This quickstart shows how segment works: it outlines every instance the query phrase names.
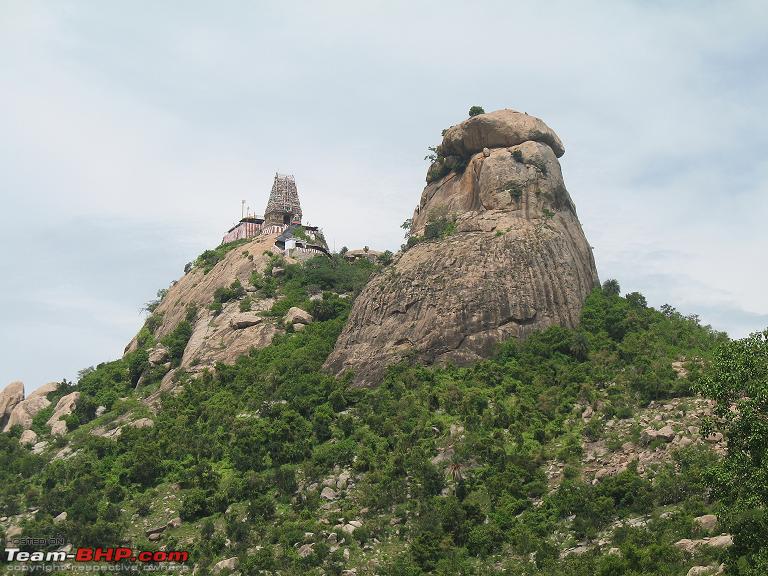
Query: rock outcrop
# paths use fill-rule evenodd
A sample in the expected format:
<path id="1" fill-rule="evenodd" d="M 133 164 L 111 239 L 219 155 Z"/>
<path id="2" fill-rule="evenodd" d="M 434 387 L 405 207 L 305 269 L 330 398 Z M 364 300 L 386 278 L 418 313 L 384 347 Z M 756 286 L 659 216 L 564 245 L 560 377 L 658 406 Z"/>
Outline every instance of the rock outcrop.
<path id="1" fill-rule="evenodd" d="M 557 157 L 561 157 L 566 150 L 556 133 L 541 120 L 533 116 L 508 109 L 504 109 L 475 116 L 450 128 L 445 132 L 442 144 L 442 152 L 445 156 L 454 155 L 467 157 L 487 149 L 515 146 L 529 141 L 543 143 L 549 146 Z"/>
<path id="2" fill-rule="evenodd" d="M 225 302 L 220 311 L 211 310 L 217 289 L 227 289 L 237 280 L 245 290 L 250 290 L 250 278 L 254 270 L 263 271 L 270 260 L 269 256 L 275 245 L 277 234 L 264 234 L 230 251 L 207 272 L 197 265 L 171 286 L 153 313 L 158 320 L 153 335 L 156 341 L 161 341 L 186 319 L 190 309 L 196 310 L 192 334 L 185 348 L 180 366 L 191 373 L 213 367 L 217 362 L 232 363 L 236 358 L 254 348 L 260 348 L 270 344 L 274 335 L 280 331 L 276 320 L 259 316 L 259 312 L 269 310 L 275 302 L 271 299 L 256 299 L 253 293 L 249 293 L 252 303 L 248 312 L 241 312 L 238 298 Z M 167 361 L 167 351 L 163 346 L 158 346 L 151 350 L 149 358 L 151 364 L 155 365 Z M 175 370 L 170 370 L 163 379 L 160 392 L 174 387 Z M 138 334 L 125 349 L 126 353 L 136 350 L 138 343 Z"/>
<path id="3" fill-rule="evenodd" d="M 20 381 L 14 381 L 7 385 L 0 393 L 0 429 L 5 425 L 13 410 L 24 398 L 24 384 Z"/>
<path id="4" fill-rule="evenodd" d="M 446 156 L 459 155 L 463 172 L 453 171 L 427 185 L 412 219 L 411 237 L 423 238 L 368 284 L 354 304 L 347 323 L 326 365 L 335 374 L 353 370 L 355 385 L 375 385 L 387 366 L 407 356 L 422 362 L 453 362 L 461 365 L 491 355 L 499 342 L 510 337 L 524 338 L 532 332 L 551 325 L 576 326 L 585 297 L 599 283 L 591 249 L 583 233 L 573 203 L 565 187 L 557 157 L 565 151 L 557 135 L 540 120 L 508 109 L 474 117 L 447 130 L 438 152 Z"/>
<path id="5" fill-rule="evenodd" d="M 29 394 L 29 396 L 16 404 L 11 411 L 5 424 L 3 431 L 8 432 L 14 425 L 19 425 L 22 429 L 26 430 L 30 428 L 35 415 L 42 410 L 48 407 L 51 403 L 47 398 L 48 394 L 58 389 L 60 384 L 57 382 L 52 382 L 39 387 Z"/>
<path id="6" fill-rule="evenodd" d="M 47 426 L 50 427 L 52 435 L 64 435 L 67 431 L 67 426 L 63 418 L 71 414 L 75 409 L 80 396 L 80 392 L 75 391 L 60 398 L 55 407 L 54 412 L 47 422 Z"/>

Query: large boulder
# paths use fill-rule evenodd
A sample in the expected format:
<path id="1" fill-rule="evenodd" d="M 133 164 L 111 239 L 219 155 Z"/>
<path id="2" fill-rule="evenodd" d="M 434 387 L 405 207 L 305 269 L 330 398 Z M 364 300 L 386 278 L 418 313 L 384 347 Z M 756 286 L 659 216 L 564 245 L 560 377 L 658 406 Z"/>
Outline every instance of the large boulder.
<path id="1" fill-rule="evenodd" d="M 446 156 L 454 155 L 468 157 L 485 149 L 501 148 L 518 145 L 528 141 L 540 142 L 549 146 L 558 158 L 565 153 L 564 147 L 556 133 L 541 120 L 533 116 L 509 109 L 503 109 L 472 117 L 446 130 L 441 146 L 441 152 Z"/>
<path id="2" fill-rule="evenodd" d="M 696 527 L 705 532 L 710 533 L 714 532 L 718 526 L 718 517 L 713 514 L 707 514 L 694 518 L 694 523 Z"/>
<path id="3" fill-rule="evenodd" d="M 565 185 L 553 145 L 556 137 L 542 128 L 516 134 L 529 139 L 508 147 L 510 140 L 498 139 L 494 130 L 482 137 L 484 123 L 462 123 L 480 131 L 478 145 L 493 146 L 486 155 L 481 152 L 472 156 L 462 173 L 452 172 L 426 186 L 412 220 L 411 236 L 426 238 L 403 253 L 394 263 L 372 279 L 356 299 L 347 322 L 325 366 L 336 375 L 352 370 L 355 385 L 369 386 L 378 383 L 386 367 L 408 356 L 421 363 L 446 362 L 464 365 L 493 354 L 499 342 L 510 337 L 524 338 L 533 332 L 552 325 L 576 327 L 585 298 L 599 283 L 593 256 Z M 435 223 L 450 223 L 441 234 L 434 234 Z M 484 115 L 493 118 L 510 115 L 511 111 Z"/>
<path id="4" fill-rule="evenodd" d="M 230 320 L 230 325 L 233 329 L 240 330 L 258 325 L 264 322 L 264 317 L 254 312 L 243 312 L 233 316 Z"/>
<path id="5" fill-rule="evenodd" d="M 52 403 L 47 399 L 47 395 L 58 389 L 60 383 L 56 382 L 52 382 L 39 387 L 29 394 L 27 398 L 17 404 L 12 410 L 3 430 L 7 432 L 15 425 L 19 425 L 22 429 L 26 430 L 31 427 L 34 416 L 42 410 L 48 407 Z"/>
<path id="6" fill-rule="evenodd" d="M 38 437 L 36 433 L 32 430 L 24 430 L 21 435 L 19 440 L 20 444 L 29 446 L 33 445 L 38 442 Z"/>
<path id="7" fill-rule="evenodd" d="M 311 314 L 300 308 L 296 307 L 291 307 L 286 314 L 283 321 L 287 324 L 308 324 L 312 322 L 313 318 Z"/>
<path id="8" fill-rule="evenodd" d="M 7 385 L 0 393 L 0 428 L 5 425 L 13 410 L 24 398 L 24 384 L 20 381 L 14 381 Z"/>
<path id="9" fill-rule="evenodd" d="M 212 571 L 214 574 L 218 574 L 224 570 L 232 571 L 237 569 L 239 565 L 239 558 L 235 556 L 218 562 L 213 566 Z"/>
<path id="10" fill-rule="evenodd" d="M 51 428 L 51 435 L 61 435 L 66 434 L 67 430 L 66 423 L 61 419 L 74 411 L 81 392 L 75 391 L 60 398 L 55 407 L 53 415 L 49 419 L 46 424 Z"/>

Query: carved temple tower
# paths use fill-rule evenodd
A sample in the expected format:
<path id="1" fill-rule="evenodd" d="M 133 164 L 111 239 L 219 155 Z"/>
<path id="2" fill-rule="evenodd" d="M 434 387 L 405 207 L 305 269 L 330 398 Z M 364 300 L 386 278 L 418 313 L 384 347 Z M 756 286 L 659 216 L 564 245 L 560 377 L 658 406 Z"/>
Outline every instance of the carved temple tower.
<path id="1" fill-rule="evenodd" d="M 264 226 L 275 226 L 297 224 L 301 224 L 302 217 L 302 213 L 295 180 L 293 175 L 285 175 L 277 173 L 275 176 L 269 199 L 265 210 L 264 219 Z"/>

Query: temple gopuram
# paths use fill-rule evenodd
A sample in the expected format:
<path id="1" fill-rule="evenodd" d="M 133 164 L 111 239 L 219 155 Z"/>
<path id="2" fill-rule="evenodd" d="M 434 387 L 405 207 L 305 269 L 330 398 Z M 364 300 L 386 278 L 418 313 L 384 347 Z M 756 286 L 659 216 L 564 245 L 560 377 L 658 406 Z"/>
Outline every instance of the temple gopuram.
<path id="1" fill-rule="evenodd" d="M 328 248 L 321 229 L 316 226 L 302 224 L 302 211 L 294 175 L 276 173 L 263 217 L 244 212 L 240 221 L 227 231 L 222 240 L 222 244 L 269 234 L 276 234 L 275 247 L 283 253 L 292 257 L 311 256 L 319 254 L 328 255 Z"/>

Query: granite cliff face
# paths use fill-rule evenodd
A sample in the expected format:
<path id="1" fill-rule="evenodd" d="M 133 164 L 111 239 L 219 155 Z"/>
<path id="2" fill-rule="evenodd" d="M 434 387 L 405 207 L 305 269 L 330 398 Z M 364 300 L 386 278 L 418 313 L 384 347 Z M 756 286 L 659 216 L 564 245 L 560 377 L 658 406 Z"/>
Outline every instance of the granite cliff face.
<path id="1" fill-rule="evenodd" d="M 167 366 L 167 371 L 159 391 L 167 390 L 173 387 L 177 369 L 171 368 L 166 347 L 160 342 L 187 318 L 190 309 L 196 310 L 191 324 L 192 333 L 185 346 L 179 367 L 187 372 L 194 373 L 214 367 L 217 362 L 230 363 L 253 348 L 268 346 L 275 334 L 282 331 L 278 326 L 276 319 L 265 318 L 258 313 L 270 309 L 274 300 L 256 298 L 250 285 L 250 276 L 255 271 L 263 271 L 267 265 L 277 234 L 266 234 L 257 237 L 230 251 L 207 272 L 199 266 L 194 267 L 170 287 L 153 313 L 159 321 L 152 333 L 157 344 L 149 352 L 149 362 L 151 366 Z M 237 281 L 252 301 L 247 311 L 241 311 L 239 303 L 243 296 L 225 303 L 218 313 L 209 308 L 218 289 L 224 289 Z M 124 351 L 128 353 L 137 349 L 140 335 L 136 335 Z"/>
<path id="2" fill-rule="evenodd" d="M 500 110 L 468 119 L 446 131 L 436 159 L 412 221 L 411 236 L 420 240 L 368 284 L 355 302 L 348 321 L 326 365 L 335 375 L 353 370 L 355 385 L 375 386 L 387 366 L 407 356 L 421 362 L 450 362 L 465 364 L 490 355 L 499 341 L 511 337 L 523 338 L 532 332 L 554 324 L 575 327 L 585 298 L 598 281 L 594 260 L 564 183 L 558 159 L 565 151 L 557 135 L 538 118 L 510 110 Z"/>

